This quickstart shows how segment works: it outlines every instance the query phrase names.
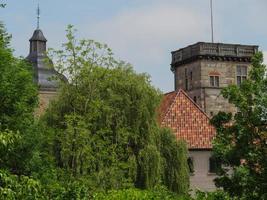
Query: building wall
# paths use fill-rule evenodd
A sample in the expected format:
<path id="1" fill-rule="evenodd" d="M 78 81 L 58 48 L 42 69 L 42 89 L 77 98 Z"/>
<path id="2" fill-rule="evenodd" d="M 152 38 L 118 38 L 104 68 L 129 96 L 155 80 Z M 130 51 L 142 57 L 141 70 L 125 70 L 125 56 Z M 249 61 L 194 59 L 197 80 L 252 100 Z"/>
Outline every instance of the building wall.
<path id="1" fill-rule="evenodd" d="M 236 67 L 239 65 L 245 66 L 249 66 L 249 63 L 234 62 L 224 61 L 207 61 L 203 60 L 205 61 L 201 61 L 201 86 L 203 91 L 203 95 L 204 99 L 202 99 L 204 105 L 203 108 L 208 115 L 211 116 L 214 114 L 218 113 L 219 111 L 232 112 L 232 113 L 236 111 L 235 107 L 233 105 L 229 104 L 227 100 L 222 97 L 221 93 L 221 89 L 228 86 L 232 84 L 236 84 Z M 210 76 L 219 76 L 219 87 L 212 87 L 210 84 Z"/>
<path id="2" fill-rule="evenodd" d="M 190 187 L 193 191 L 193 192 L 197 189 L 199 189 L 203 191 L 213 191 L 217 188 L 216 187 L 213 181 L 216 177 L 217 176 L 213 173 L 209 173 L 209 159 L 211 156 L 211 151 L 207 150 L 189 150 L 189 155 L 193 160 L 194 169 L 194 173 L 190 175 Z"/>
<path id="3" fill-rule="evenodd" d="M 183 89 L 189 95 L 191 99 L 196 100 L 195 102 L 196 102 L 202 109 L 204 105 L 202 100 L 203 98 L 201 95 L 201 63 L 200 61 L 196 61 L 191 63 L 179 66 L 180 67 L 175 68 L 175 73 L 174 71 L 175 77 L 175 90 Z M 188 85 L 188 90 L 186 90 L 186 80 L 185 82 L 186 76 L 187 73 Z M 191 72 L 192 74 L 192 81 L 191 78 Z"/>
<path id="4" fill-rule="evenodd" d="M 50 101 L 56 98 L 57 94 L 57 92 L 55 91 L 40 91 L 39 89 L 39 96 L 38 94 L 39 100 L 39 105 L 35 112 L 35 116 L 39 117 L 40 116 L 41 116 L 48 107 Z"/>
<path id="5" fill-rule="evenodd" d="M 220 111 L 231 112 L 235 112 L 236 110 L 234 106 L 228 103 L 228 101 L 222 97 L 221 93 L 221 89 L 237 82 L 236 77 L 236 67 L 240 65 L 241 66 L 247 66 L 249 72 L 249 63 L 242 62 L 224 61 L 215 61 L 203 60 L 199 60 L 190 63 L 181 65 L 175 68 L 175 88 L 176 90 L 181 88 L 186 91 L 187 94 L 210 116 L 214 115 Z M 214 87 L 210 85 L 210 76 L 219 76 L 219 87 Z M 188 89 L 186 90 L 186 74 L 187 72 L 188 85 Z M 191 81 L 190 73 L 192 72 L 193 76 Z"/>

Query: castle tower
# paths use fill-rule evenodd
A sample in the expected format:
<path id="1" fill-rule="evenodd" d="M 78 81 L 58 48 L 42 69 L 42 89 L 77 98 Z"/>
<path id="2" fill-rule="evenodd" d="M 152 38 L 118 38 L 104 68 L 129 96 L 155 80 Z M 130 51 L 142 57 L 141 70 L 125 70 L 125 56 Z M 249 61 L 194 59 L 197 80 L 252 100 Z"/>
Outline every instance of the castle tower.
<path id="1" fill-rule="evenodd" d="M 252 56 L 258 51 L 258 46 L 252 45 L 227 44 L 223 43 L 210 43 L 200 42 L 172 52 L 172 58 L 171 69 L 174 74 L 175 90 L 182 89 L 210 116 L 212 116 L 220 111 L 230 112 L 234 112 L 235 108 L 231 105 L 220 95 L 221 89 L 229 85 L 234 84 L 240 85 L 248 76 Z"/>
<path id="2" fill-rule="evenodd" d="M 29 54 L 26 59 L 32 64 L 34 74 L 33 78 L 34 82 L 38 85 L 39 89 L 39 107 L 36 112 L 38 116 L 48 107 L 49 101 L 56 97 L 59 81 L 54 78 L 57 77 L 63 77 L 54 69 L 52 61 L 47 57 L 46 52 L 46 43 L 47 41 L 43 33 L 39 27 L 40 10 L 38 6 L 37 15 L 38 13 L 37 20 L 37 28 L 30 39 L 30 47 Z"/>

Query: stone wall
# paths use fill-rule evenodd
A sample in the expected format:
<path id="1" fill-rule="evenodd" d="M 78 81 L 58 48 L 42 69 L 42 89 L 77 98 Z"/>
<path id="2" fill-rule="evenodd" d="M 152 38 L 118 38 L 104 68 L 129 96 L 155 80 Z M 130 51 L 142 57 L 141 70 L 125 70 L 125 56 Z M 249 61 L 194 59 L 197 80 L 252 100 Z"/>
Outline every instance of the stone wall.
<path id="1" fill-rule="evenodd" d="M 211 116 L 219 112 L 220 111 L 230 112 L 234 113 L 236 110 L 234 106 L 228 103 L 228 101 L 222 97 L 221 93 L 221 89 L 228 86 L 232 84 L 236 84 L 236 68 L 238 65 L 245 66 L 249 66 L 249 63 L 242 62 L 216 61 L 207 61 L 203 60 L 205 61 L 201 61 L 201 84 L 203 96 L 204 97 L 200 100 L 204 103 L 203 108 L 208 115 Z M 219 87 L 212 87 L 210 84 L 210 76 L 219 76 Z"/>
<path id="2" fill-rule="evenodd" d="M 42 115 L 48 106 L 51 100 L 55 99 L 57 96 L 57 92 L 55 91 L 39 91 L 39 96 L 38 94 L 39 100 L 39 105 L 35 112 L 35 116 L 39 117 L 40 116 Z"/>
<path id="3" fill-rule="evenodd" d="M 187 73 L 188 83 L 188 88 L 189 90 L 193 90 L 200 87 L 201 81 L 201 63 L 200 61 L 196 61 L 189 64 L 185 64 L 180 66 L 175 69 L 175 89 L 182 89 L 185 91 L 186 91 L 185 82 L 185 76 Z M 192 74 L 192 81 L 191 78 L 191 72 Z"/>
<path id="4" fill-rule="evenodd" d="M 175 90 L 183 89 L 189 95 L 191 99 L 196 100 L 196 102 L 202 109 L 203 107 L 201 100 L 201 63 L 200 61 L 196 61 L 189 64 L 182 65 L 176 68 L 174 74 L 175 72 Z M 187 73 L 188 85 L 188 90 L 186 90 L 186 84 L 185 82 L 186 76 Z M 192 74 L 192 81 L 191 78 L 191 72 Z"/>
<path id="5" fill-rule="evenodd" d="M 236 84 L 236 66 L 248 66 L 249 71 L 249 62 L 220 61 L 216 60 L 198 60 L 193 62 L 181 65 L 175 68 L 174 75 L 175 73 L 175 88 L 176 90 L 181 88 L 187 92 L 188 95 L 210 116 L 214 115 L 220 111 L 231 112 L 235 112 L 236 110 L 233 105 L 229 104 L 227 100 L 222 97 L 221 93 L 221 89 L 228 86 L 232 84 Z M 210 76 L 219 76 L 219 87 L 215 87 L 210 85 Z M 187 74 L 188 86 L 186 91 L 186 73 Z"/>

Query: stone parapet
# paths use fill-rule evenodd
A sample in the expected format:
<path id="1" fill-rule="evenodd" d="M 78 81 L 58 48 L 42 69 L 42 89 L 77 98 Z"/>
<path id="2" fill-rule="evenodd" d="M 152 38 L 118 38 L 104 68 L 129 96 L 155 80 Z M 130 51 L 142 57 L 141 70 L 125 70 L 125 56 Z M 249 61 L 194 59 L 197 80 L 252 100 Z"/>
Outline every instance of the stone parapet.
<path id="1" fill-rule="evenodd" d="M 258 50 L 258 46 L 254 45 L 247 45 L 233 44 L 217 43 L 213 43 L 199 42 L 194 44 L 178 50 L 172 52 L 172 60 L 171 67 L 173 72 L 174 68 L 179 66 L 180 65 L 191 62 L 197 59 L 219 60 L 228 61 L 250 62 L 250 61 L 252 57 Z"/>

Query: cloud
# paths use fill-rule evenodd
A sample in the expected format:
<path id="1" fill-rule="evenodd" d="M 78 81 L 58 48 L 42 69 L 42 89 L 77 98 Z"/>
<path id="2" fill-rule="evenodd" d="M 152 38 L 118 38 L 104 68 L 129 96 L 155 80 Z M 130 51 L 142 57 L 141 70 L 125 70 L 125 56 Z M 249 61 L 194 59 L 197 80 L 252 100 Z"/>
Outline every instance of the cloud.
<path id="1" fill-rule="evenodd" d="M 67 0 L 68 4 L 65 11 L 58 15 L 58 7 L 62 4 L 63 0 L 59 1 L 58 4 L 51 7 L 52 1 L 49 0 L 46 7 L 52 9 L 47 16 L 43 16 L 42 27 L 44 33 L 48 40 L 48 47 L 59 48 L 61 43 L 65 41 L 65 28 L 68 23 L 74 24 L 77 29 L 79 38 L 92 38 L 98 41 L 106 43 L 114 50 L 116 57 L 129 62 L 133 64 L 137 72 L 148 72 L 152 77 L 152 83 L 166 92 L 173 89 L 173 75 L 170 69 L 171 56 L 170 52 L 194 43 L 200 41 L 210 41 L 210 36 L 209 1 L 181 0 L 145 0 L 126 1 L 122 0 L 98 1 L 90 6 L 90 10 L 87 2 L 81 3 L 70 12 L 69 8 L 72 4 Z M 260 2 L 255 3 L 250 0 L 238 0 L 233 2 L 228 0 L 227 2 L 232 4 L 230 8 L 225 1 L 218 1 L 214 2 L 214 11 L 215 41 L 228 43 L 257 44 L 266 52 L 267 46 L 267 42 L 266 38 L 267 28 L 263 24 L 267 12 L 263 12 L 266 5 L 266 0 L 257 0 Z M 30 14 L 27 19 L 20 18 L 15 9 L 7 13 L 5 20 L 13 20 L 8 25 L 9 30 L 14 34 L 13 44 L 18 55 L 22 54 L 27 55 L 28 51 L 28 40 L 33 31 L 32 24 L 35 21 Z M 265 53 L 265 59 L 267 64 L 267 53 Z M 19 15 L 25 15 L 25 10 Z M 239 8 L 242 1 L 242 9 Z M 20 11 L 24 9 L 15 8 Z M 29 7 L 30 4 L 24 7 Z"/>
<path id="2" fill-rule="evenodd" d="M 207 30 L 206 29 L 206 24 L 205 20 L 199 20 L 206 17 L 195 12 L 191 9 L 186 7 L 182 7 L 177 4 L 161 4 L 163 3 L 130 10 L 126 10 L 107 20 L 103 21 L 92 27 L 90 27 L 90 32 L 95 32 L 98 37 L 108 42 L 121 53 L 126 56 L 127 55 L 134 56 L 126 52 L 136 53 L 133 55 L 140 56 L 139 59 L 151 60 L 151 58 L 156 59 L 161 56 L 162 49 L 172 46 L 176 42 L 177 47 L 189 42 L 201 40 L 205 38 Z"/>
<path id="3" fill-rule="evenodd" d="M 209 20 L 207 15 L 193 9 L 189 6 L 184 5 L 182 6 L 178 3 L 162 3 L 162 1 L 159 3 L 155 3 L 148 6 L 136 7 L 132 9 L 124 10 L 113 16 L 111 18 L 100 21 L 91 26 L 86 25 L 82 26 L 87 28 L 83 28 L 82 32 L 86 32 L 91 34 L 93 38 L 105 42 L 114 50 L 116 55 L 122 59 L 132 63 L 137 71 L 142 72 L 148 72 L 152 77 L 153 82 L 155 85 L 164 89 L 168 89 L 173 88 L 173 76 L 169 69 L 169 65 L 171 61 L 171 56 L 170 52 L 189 44 L 200 41 L 206 40 L 209 36 Z"/>

